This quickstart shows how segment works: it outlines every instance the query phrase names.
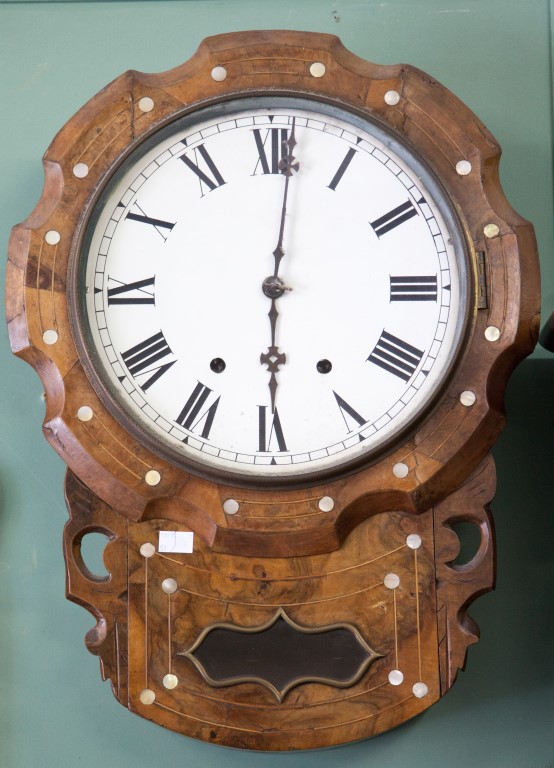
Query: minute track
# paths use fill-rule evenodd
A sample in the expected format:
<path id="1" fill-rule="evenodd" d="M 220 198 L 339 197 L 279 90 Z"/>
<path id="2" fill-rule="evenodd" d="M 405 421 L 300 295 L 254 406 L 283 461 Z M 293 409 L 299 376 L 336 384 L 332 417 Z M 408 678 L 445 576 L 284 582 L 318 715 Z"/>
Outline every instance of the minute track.
<path id="1" fill-rule="evenodd" d="M 122 279 L 95 297 L 100 320 L 109 312 L 126 313 L 135 332 L 133 340 L 114 314 L 107 316 L 108 331 L 127 360 L 138 339 L 149 340 L 158 325 L 172 353 L 137 371 L 146 358 L 129 362 L 146 405 L 140 405 L 138 394 L 129 397 L 141 410 L 141 424 L 185 458 L 202 454 L 201 462 L 249 476 L 255 466 L 272 478 L 301 472 L 317 471 L 355 459 L 387 440 L 395 423 L 407 423 L 408 402 L 424 401 L 440 363 L 452 300 L 459 302 L 451 257 L 444 245 L 449 236 L 429 190 L 390 149 L 356 126 L 350 128 L 333 114 L 314 115 L 303 105 L 300 109 L 242 112 L 241 116 L 194 126 L 190 134 L 169 136 L 157 155 L 149 154 L 137 169 L 137 188 L 132 197 L 133 177 L 127 172 L 127 187 L 116 192 L 130 211 L 138 211 L 133 200 L 140 199 L 142 211 L 163 210 L 160 221 L 176 222 L 165 241 L 140 240 L 140 233 L 155 229 L 145 221 L 135 221 L 132 262 L 119 220 L 113 217 L 98 250 L 98 273 Z M 175 179 L 175 186 L 154 207 L 150 199 L 158 179 Z M 348 357 L 347 350 L 369 321 L 363 358 Z M 409 231 L 412 242 L 402 258 L 390 248 Z M 270 236 L 276 207 L 282 210 L 278 243 Z M 267 302 L 270 310 L 269 335 L 253 319 L 267 317 Z M 299 143 L 292 152 L 278 143 L 283 135 Z M 364 243 L 370 243 L 368 220 L 378 229 L 371 252 Z M 274 173 L 275 148 L 283 169 L 297 177 Z M 189 409 L 186 405 L 197 381 L 203 388 Z M 422 200 L 421 216 L 412 202 L 399 212 L 402 200 Z M 274 246 L 274 275 L 268 270 L 267 255 Z M 155 285 L 141 285 L 156 265 Z M 385 348 L 387 332 L 398 340 L 392 350 Z M 262 403 L 266 409 L 265 435 L 260 431 Z M 455 290 L 446 294 L 442 287 L 454 277 Z M 286 160 L 290 153 L 300 158 L 301 172 L 295 170 L 296 159 Z M 417 309 L 417 318 L 404 316 L 406 307 Z M 283 183 L 292 178 L 283 207 Z M 259 289 L 270 277 L 281 282 L 266 288 Z M 378 202 L 370 196 L 379 179 Z M 335 307 L 329 296 L 344 296 Z M 406 344 L 421 353 L 410 357 Z M 411 331 L 414 322 L 422 327 L 414 336 Z M 314 331 L 309 332 L 304 320 L 309 317 Z M 389 213 L 371 216 L 380 207 Z M 387 374 L 388 386 L 377 383 Z M 408 213 L 404 221 L 384 230 Z"/>

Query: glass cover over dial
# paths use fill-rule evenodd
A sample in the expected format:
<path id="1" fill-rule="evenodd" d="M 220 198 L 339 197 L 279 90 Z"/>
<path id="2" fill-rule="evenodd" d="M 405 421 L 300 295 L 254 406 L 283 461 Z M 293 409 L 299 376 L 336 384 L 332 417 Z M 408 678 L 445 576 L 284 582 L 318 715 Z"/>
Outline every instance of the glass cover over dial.
<path id="1" fill-rule="evenodd" d="M 108 182 L 86 227 L 76 288 L 87 347 L 99 391 L 108 397 L 111 409 L 123 414 L 145 444 L 196 470 L 241 479 L 291 480 L 347 470 L 389 448 L 430 406 L 452 367 L 461 344 L 468 304 L 468 281 L 465 251 L 459 225 L 438 183 L 407 147 L 380 126 L 337 107 L 305 99 L 267 97 L 238 100 L 202 109 L 160 130 L 138 147 Z"/>

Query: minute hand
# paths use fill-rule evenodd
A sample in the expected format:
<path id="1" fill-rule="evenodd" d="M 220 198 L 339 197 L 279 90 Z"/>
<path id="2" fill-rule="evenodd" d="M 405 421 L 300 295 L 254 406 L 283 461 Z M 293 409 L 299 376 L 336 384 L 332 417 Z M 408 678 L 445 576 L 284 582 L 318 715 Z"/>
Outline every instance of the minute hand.
<path id="1" fill-rule="evenodd" d="M 286 213 L 289 184 L 292 174 L 300 169 L 299 163 L 293 155 L 293 151 L 296 144 L 295 133 L 295 118 L 292 119 L 291 132 L 289 139 L 285 142 L 287 149 L 287 153 L 282 159 L 279 164 L 279 169 L 285 176 L 285 181 L 279 234 L 278 243 L 273 253 L 275 261 L 274 277 L 278 277 L 280 263 L 284 254 L 283 243 Z"/>
<path id="2" fill-rule="evenodd" d="M 276 332 L 278 313 L 276 301 L 288 289 L 278 276 L 281 259 L 284 255 L 283 242 L 289 182 L 293 172 L 299 170 L 299 164 L 293 156 L 293 149 L 296 144 L 295 133 L 295 118 L 293 118 L 290 138 L 285 142 L 287 150 L 285 155 L 279 164 L 279 169 L 285 177 L 285 181 L 278 242 L 273 254 L 275 262 L 273 275 L 265 279 L 262 285 L 262 289 L 265 295 L 271 299 L 271 307 L 268 314 L 270 322 L 271 341 L 267 352 L 260 355 L 260 362 L 265 365 L 270 373 L 269 387 L 271 400 L 271 409 L 274 414 L 277 389 L 278 384 L 276 375 L 280 366 L 286 362 L 286 355 L 280 351 L 276 343 Z"/>

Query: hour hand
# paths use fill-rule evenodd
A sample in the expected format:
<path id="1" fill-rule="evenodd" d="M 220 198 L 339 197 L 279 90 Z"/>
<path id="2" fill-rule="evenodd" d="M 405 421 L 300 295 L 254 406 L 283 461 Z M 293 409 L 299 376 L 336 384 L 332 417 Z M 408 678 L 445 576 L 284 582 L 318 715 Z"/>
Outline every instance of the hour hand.
<path id="1" fill-rule="evenodd" d="M 260 356 L 260 361 L 262 364 L 267 365 L 267 369 L 270 373 L 269 389 L 270 391 L 272 413 L 275 413 L 275 403 L 278 383 L 277 381 L 276 374 L 279 370 L 279 366 L 284 364 L 286 361 L 286 355 L 280 352 L 277 346 L 270 346 L 267 353 L 262 353 Z"/>
<path id="2" fill-rule="evenodd" d="M 293 150 L 297 143 L 295 136 L 295 118 L 293 118 L 290 138 L 283 143 L 287 150 L 278 165 L 279 171 L 286 176 L 291 176 L 293 171 L 298 171 L 300 166 L 293 154 Z"/>
<path id="3" fill-rule="evenodd" d="M 272 412 L 275 412 L 275 404 L 277 388 L 278 384 L 276 375 L 279 371 L 279 366 L 285 364 L 286 360 L 286 355 L 280 352 L 278 347 L 275 343 L 275 330 L 277 321 L 278 313 L 275 299 L 273 299 L 268 315 L 270 319 L 271 331 L 271 342 L 267 352 L 260 355 L 260 361 L 262 365 L 267 365 L 267 369 L 270 373 L 269 387 L 271 400 L 271 406 Z"/>

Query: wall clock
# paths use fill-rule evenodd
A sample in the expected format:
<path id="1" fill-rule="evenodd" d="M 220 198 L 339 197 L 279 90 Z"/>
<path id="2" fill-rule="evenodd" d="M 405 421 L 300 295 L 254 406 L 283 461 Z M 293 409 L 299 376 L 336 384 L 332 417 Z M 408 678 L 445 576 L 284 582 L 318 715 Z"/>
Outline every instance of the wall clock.
<path id="1" fill-rule="evenodd" d="M 7 289 L 8 323 L 12 350 L 37 368 L 46 390 L 45 435 L 67 464 L 66 495 L 70 516 L 64 535 L 68 597 L 91 611 L 97 622 L 85 639 L 119 701 L 135 713 L 182 733 L 219 744 L 265 750 L 318 748 L 375 735 L 421 713 L 449 689 L 479 631 L 466 612 L 471 600 L 494 586 L 494 539 L 489 507 L 496 477 L 489 451 L 503 424 L 503 391 L 512 368 L 534 347 L 538 323 L 538 273 L 533 228 L 513 212 L 499 188 L 497 144 L 477 118 L 444 87 L 411 66 L 377 66 L 352 55 L 334 37 L 322 34 L 266 31 L 222 35 L 205 40 L 191 61 L 160 75 L 126 72 L 86 104 L 58 134 L 45 156 L 45 189 L 35 212 L 11 234 Z M 83 558 L 83 542 L 90 533 L 104 533 L 107 576 L 93 574 Z M 477 550 L 460 565 L 457 524 L 469 523 L 480 532 Z"/>

